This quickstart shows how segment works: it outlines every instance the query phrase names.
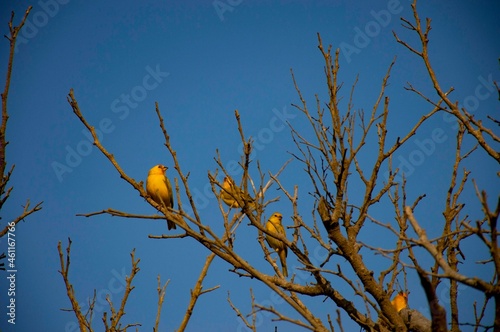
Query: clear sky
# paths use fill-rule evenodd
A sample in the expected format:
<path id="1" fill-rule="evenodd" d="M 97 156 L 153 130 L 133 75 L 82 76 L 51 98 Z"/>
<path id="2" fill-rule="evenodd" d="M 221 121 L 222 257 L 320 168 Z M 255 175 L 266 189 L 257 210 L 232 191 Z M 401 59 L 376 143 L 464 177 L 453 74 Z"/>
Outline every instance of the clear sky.
<path id="1" fill-rule="evenodd" d="M 315 93 L 326 101 L 323 61 L 317 46 L 316 32 L 334 48 L 342 47 L 340 62 L 345 104 L 352 81 L 360 74 L 354 101 L 355 109 L 370 110 L 380 89 L 381 80 L 394 56 L 398 56 L 387 91 L 391 99 L 390 129 L 395 137 L 404 133 L 412 123 L 428 111 L 429 106 L 402 87 L 407 81 L 431 93 L 422 63 L 393 39 L 392 30 L 415 43 L 415 38 L 401 27 L 399 17 L 411 18 L 410 1 L 260 1 L 238 0 L 202 1 L 120 1 L 42 0 L 36 3 L 10 0 L 0 3 L 0 32 L 7 35 L 10 12 L 15 10 L 17 24 L 29 4 L 34 6 L 20 38 L 16 55 L 8 104 L 9 109 L 7 162 L 16 166 L 11 182 L 15 189 L 2 212 L 2 226 L 20 213 L 28 197 L 33 204 L 43 200 L 43 209 L 17 226 L 16 327 L 6 323 L 7 279 L 0 277 L 0 327 L 1 331 L 76 331 L 74 314 L 59 310 L 71 307 L 59 272 L 58 241 L 73 240 L 70 279 L 82 304 L 97 290 L 96 325 L 101 330 L 100 316 L 106 308 L 103 294 L 111 293 L 113 302 L 121 299 L 123 274 L 130 274 L 130 252 L 134 247 L 141 264 L 127 308 L 124 323 L 142 323 L 141 331 L 151 331 L 156 313 L 156 278 L 159 273 L 164 282 L 169 278 L 160 331 L 171 331 L 179 325 L 189 300 L 189 293 L 209 252 L 192 239 L 152 240 L 147 235 L 167 233 L 165 223 L 103 216 L 85 218 L 74 215 L 113 207 L 131 213 L 153 214 L 155 210 L 124 182 L 103 155 L 88 144 L 88 135 L 65 99 L 72 87 L 84 116 L 102 132 L 102 142 L 129 175 L 137 180 L 145 180 L 148 170 L 157 163 L 172 164 L 153 110 L 157 100 L 183 169 L 192 173 L 189 180 L 205 223 L 221 231 L 217 201 L 207 194 L 207 172 L 218 168 L 213 159 L 218 148 L 224 163 L 240 159 L 240 143 L 233 111 L 239 109 L 246 134 L 257 141 L 255 158 L 265 171 L 276 172 L 296 149 L 284 121 L 307 133 L 306 119 L 290 104 L 299 102 L 290 74 L 292 68 L 304 96 L 312 107 Z M 454 99 L 473 108 L 478 117 L 500 114 L 497 96 L 484 82 L 499 80 L 500 28 L 498 1 L 467 1 L 422 3 L 418 4 L 420 16 L 433 18 L 430 47 L 432 63 L 443 86 L 454 86 Z M 418 216 L 431 235 L 438 235 L 455 142 L 453 124 L 439 115 L 427 123 L 396 157 L 402 168 L 406 168 L 412 200 L 427 192 Z M 228 264 L 216 258 L 203 285 L 207 288 L 220 285 L 219 289 L 201 297 L 187 330 L 192 331 L 244 331 L 226 300 L 229 291 L 233 302 L 245 313 L 250 312 L 250 286 L 258 303 L 272 303 L 277 309 L 296 317 L 291 309 L 255 281 L 243 279 L 228 271 Z M 301 216 L 310 220 L 312 206 L 311 187 L 297 160 L 286 169 L 281 178 L 287 189 L 299 184 Z M 479 152 L 468 166 L 481 188 L 489 189 L 492 199 L 498 195 L 499 181 L 493 176 L 498 167 Z M 240 225 L 237 250 L 260 269 L 273 273 L 256 244 L 256 230 Z M 427 314 L 426 303 L 416 276 L 411 273 L 410 306 Z M 272 322 L 270 315 L 262 315 L 258 331 L 300 330 L 289 324 Z M 323 318 L 337 308 L 321 298 L 305 300 Z M 291 207 L 284 196 L 265 213 L 283 212 L 285 224 L 290 224 Z M 0 42 L 0 77 L 3 85 L 7 63 L 8 41 Z M 478 217 L 476 199 L 470 185 L 464 197 L 472 219 Z M 431 152 L 419 145 L 437 129 L 442 137 Z M 460 289 L 461 304 L 481 300 L 477 293 L 464 287 Z M 393 213 L 378 209 L 372 212 L 383 222 L 393 222 Z M 363 235 L 376 246 L 387 244 L 382 235 Z M 482 253 L 469 249 L 467 258 L 484 258 Z M 471 276 L 485 271 L 460 270 Z M 349 198 L 360 199 L 354 186 Z M 6 239 L 1 238 L 0 252 L 6 250 Z M 422 161 L 410 153 L 421 149 Z M 299 266 L 292 254 L 289 266 Z M 373 152 L 366 150 L 367 163 Z M 167 173 L 173 180 L 173 167 Z M 369 32 L 363 39 L 359 31 Z M 272 189 L 270 195 L 281 195 Z M 447 292 L 445 285 L 438 292 Z M 345 315 L 344 322 L 352 327 Z"/>

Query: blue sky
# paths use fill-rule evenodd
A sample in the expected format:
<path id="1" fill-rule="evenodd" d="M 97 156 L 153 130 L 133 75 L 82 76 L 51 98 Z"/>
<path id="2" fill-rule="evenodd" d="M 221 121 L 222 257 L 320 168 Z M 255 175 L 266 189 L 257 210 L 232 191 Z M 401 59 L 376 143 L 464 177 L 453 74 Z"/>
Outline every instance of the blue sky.
<path id="1" fill-rule="evenodd" d="M 340 55 L 345 107 L 351 83 L 360 74 L 354 101 L 356 109 L 370 110 L 380 90 L 381 80 L 393 58 L 397 56 L 387 92 L 391 99 L 390 136 L 403 135 L 430 107 L 419 98 L 402 88 L 408 81 L 428 93 L 432 93 L 422 62 L 394 41 L 392 30 L 413 43 L 416 37 L 401 28 L 399 17 L 411 18 L 410 1 L 273 1 L 225 1 L 225 12 L 209 1 L 112 1 L 96 4 L 85 1 L 42 0 L 38 3 L 6 1 L 0 5 L 1 34 L 7 34 L 10 11 L 15 10 L 18 23 L 28 5 L 34 5 L 16 52 L 8 105 L 9 110 L 7 162 L 17 166 L 11 181 L 14 191 L 2 212 L 2 224 L 19 214 L 28 197 L 33 204 L 43 200 L 43 209 L 17 226 L 17 316 L 15 327 L 7 323 L 3 311 L 0 316 L 1 331 L 73 331 L 74 314 L 59 310 L 70 306 L 60 274 L 57 241 L 73 240 L 70 277 L 80 301 L 86 301 L 95 288 L 99 296 L 97 317 L 102 316 L 104 294 L 110 292 L 115 302 L 121 299 L 123 274 L 130 274 L 130 252 L 134 247 L 141 267 L 127 307 L 126 323 L 141 322 L 141 331 L 152 329 L 156 312 L 156 277 L 170 279 L 162 315 L 161 331 L 177 328 L 189 301 L 189 290 L 193 287 L 208 251 L 193 240 L 152 240 L 147 235 L 166 233 L 165 223 L 103 216 L 82 219 L 74 214 L 113 208 L 133 213 L 151 214 L 156 212 L 121 179 L 103 155 L 89 145 L 86 132 L 65 99 L 71 87 L 87 120 L 102 131 L 102 142 L 129 175 L 137 180 L 145 180 L 148 169 L 158 163 L 173 165 L 154 114 L 154 102 L 158 102 L 183 170 L 191 172 L 189 181 L 206 223 L 221 231 L 217 201 L 206 194 L 208 172 L 218 168 L 213 159 L 218 148 L 225 164 L 240 159 L 240 143 L 233 110 L 239 110 L 246 135 L 256 139 L 255 157 L 265 171 L 276 172 L 296 149 L 284 120 L 308 134 L 306 119 L 290 104 L 299 102 L 291 80 L 290 67 L 311 108 L 316 92 L 324 102 L 326 95 L 322 56 L 317 48 L 317 33 L 334 48 L 352 46 L 358 51 Z M 431 61 L 443 86 L 454 86 L 454 99 L 475 109 L 476 116 L 499 115 L 497 96 L 485 82 L 499 79 L 499 4 L 495 1 L 475 2 L 461 1 L 450 3 L 418 3 L 420 16 L 433 18 L 430 45 Z M 407 172 L 410 201 L 422 193 L 428 194 L 417 216 L 431 235 L 437 236 L 455 145 L 453 124 L 439 114 L 420 129 L 417 136 L 394 156 Z M 273 302 L 276 308 L 293 316 L 293 311 L 255 281 L 242 279 L 227 271 L 231 266 L 216 258 L 203 285 L 207 288 L 221 284 L 220 289 L 201 297 L 187 330 L 224 331 L 240 330 L 241 324 L 226 301 L 228 291 L 234 303 L 244 312 L 249 312 L 251 287 L 259 303 Z M 492 203 L 499 193 L 498 166 L 479 152 L 467 164 L 480 187 L 490 191 Z M 313 188 L 296 160 L 282 173 L 283 184 L 290 190 L 299 185 L 301 216 L 310 219 L 313 201 L 309 193 Z M 255 229 L 239 226 L 237 250 L 260 269 L 273 273 L 257 247 Z M 411 273 L 410 306 L 427 314 L 426 303 L 415 275 Z M 304 300 L 323 318 L 337 308 L 321 298 Z M 269 315 L 262 315 L 258 330 L 271 330 L 275 325 L 284 330 L 299 330 L 290 324 L 273 322 Z M 475 196 L 470 183 L 463 197 L 472 220 L 478 216 Z M 283 196 L 265 215 L 280 210 L 290 224 L 291 206 Z M 4 79 L 9 45 L 5 39 L 0 45 L 0 77 Z M 368 227 L 364 239 L 382 247 L 387 241 L 383 230 L 374 237 Z M 475 291 L 461 287 L 461 302 L 470 303 L 482 300 Z M 372 212 L 383 222 L 393 222 L 393 213 L 381 207 Z M 468 253 L 471 260 L 484 258 L 485 252 L 472 250 L 478 242 L 471 241 Z M 7 282 L 0 278 L 0 307 L 5 308 Z M 370 38 L 359 41 L 358 31 L 372 28 Z M 361 199 L 354 182 L 349 197 L 354 201 Z M 460 271 L 473 275 L 487 272 L 471 269 L 472 263 Z M 367 147 L 364 162 L 368 165 L 374 152 Z M 66 165 L 65 172 L 54 171 L 54 165 Z M 425 144 L 431 137 L 439 137 L 432 146 Z M 0 240 L 0 251 L 7 247 L 5 238 Z M 294 257 L 289 257 L 291 267 L 299 265 Z M 380 257 L 373 257 L 373 265 L 383 262 Z M 384 22 L 380 11 L 391 13 Z M 173 167 L 166 174 L 175 178 Z M 270 195 L 281 195 L 272 188 Z"/>

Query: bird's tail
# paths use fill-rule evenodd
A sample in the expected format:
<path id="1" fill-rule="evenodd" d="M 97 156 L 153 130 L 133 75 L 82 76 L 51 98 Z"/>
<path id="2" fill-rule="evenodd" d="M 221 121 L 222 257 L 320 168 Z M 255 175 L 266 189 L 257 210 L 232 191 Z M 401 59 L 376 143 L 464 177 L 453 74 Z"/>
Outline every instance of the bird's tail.
<path id="1" fill-rule="evenodd" d="M 284 276 L 284 277 L 288 277 L 288 273 L 286 259 L 286 252 L 284 250 L 280 250 L 279 253 L 279 255 L 282 267 L 282 272 Z"/>
<path id="2" fill-rule="evenodd" d="M 172 221 L 167 219 L 167 224 L 168 230 L 175 229 L 176 229 L 176 224 Z"/>

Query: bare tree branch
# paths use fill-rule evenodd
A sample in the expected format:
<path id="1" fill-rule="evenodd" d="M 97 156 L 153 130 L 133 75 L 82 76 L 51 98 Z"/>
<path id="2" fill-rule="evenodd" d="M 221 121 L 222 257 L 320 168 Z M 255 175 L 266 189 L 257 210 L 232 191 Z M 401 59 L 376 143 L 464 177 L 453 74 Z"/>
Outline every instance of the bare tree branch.
<path id="1" fill-rule="evenodd" d="M 158 328 L 160 320 L 162 306 L 164 301 L 164 299 L 166 292 L 166 288 L 170 280 L 167 280 L 167 281 L 162 288 L 161 283 L 160 277 L 159 274 L 157 278 L 158 282 L 158 286 L 157 288 L 158 296 L 157 313 L 156 315 L 155 324 L 153 328 L 153 332 L 159 332 Z"/>
<path id="2" fill-rule="evenodd" d="M 23 207 L 23 211 L 21 215 L 20 215 L 10 222 L 7 225 L 4 229 L 0 231 L 0 237 L 2 237 L 8 232 L 10 228 L 14 226 L 28 216 L 42 209 L 41 204 L 44 202 L 41 202 L 37 203 L 34 207 L 30 209 L 30 203 L 29 199 L 28 199 L 25 206 Z"/>
<path id="3" fill-rule="evenodd" d="M 500 143 L 500 138 L 492 130 L 484 126 L 480 120 L 476 120 L 472 114 L 464 108 L 459 109 L 458 102 L 452 102 L 439 83 L 435 72 L 430 62 L 428 46 L 429 40 L 428 36 L 431 29 L 431 20 L 427 17 L 424 29 L 420 18 L 417 11 L 416 5 L 417 1 L 414 0 L 411 6 L 413 11 L 413 16 L 416 23 L 413 24 L 403 18 L 403 22 L 407 24 L 406 28 L 415 32 L 419 38 L 420 42 L 421 51 L 418 51 L 407 43 L 399 39 L 396 33 L 394 33 L 397 42 L 401 44 L 411 51 L 418 55 L 422 60 L 427 71 L 428 75 L 431 80 L 435 91 L 438 96 L 447 106 L 447 111 L 457 118 L 465 127 L 467 131 L 475 138 L 480 146 L 493 158 L 500 163 L 500 153 L 486 141 L 487 137 L 491 138 L 493 142 Z"/>
<path id="4" fill-rule="evenodd" d="M 367 111 L 357 109 L 354 103 L 358 76 L 350 89 L 347 106 L 341 102 L 343 84 L 340 80 L 339 49 L 332 54 L 332 46 L 325 47 L 318 33 L 318 47 L 323 59 L 328 101 L 321 101 L 317 93 L 311 110 L 292 70 L 292 78 L 300 103 L 293 106 L 300 111 L 310 127 L 308 131 L 301 132 L 288 123 L 297 150 L 290 153 L 302 166 L 310 182 L 310 188 L 282 181 L 279 176 L 287 165 L 288 161 L 275 173 L 266 171 L 265 166 L 252 159 L 253 139 L 246 137 L 240 113 L 236 110 L 234 114 L 243 150 L 238 166 L 242 178 L 233 179 L 218 151 L 215 158 L 216 170 L 207 172 L 209 183 L 219 208 L 220 216 L 213 217 L 224 227 L 213 227 L 213 222 L 201 214 L 190 187 L 190 173 L 182 168 L 157 103 L 155 109 L 165 146 L 172 159 L 176 171 L 175 186 L 178 205 L 176 209 L 159 206 L 144 192 L 143 184 L 129 177 L 99 140 L 93 128 L 84 117 L 71 89 L 68 98 L 74 113 L 91 133 L 95 144 L 123 178 L 149 203 L 165 215 L 144 215 L 109 209 L 78 215 L 89 217 L 102 214 L 124 218 L 171 219 L 178 227 L 178 234 L 148 235 L 153 239 L 173 239 L 192 238 L 210 253 L 191 293 L 191 299 L 179 328 L 185 330 L 200 296 L 217 288 L 203 289 L 203 281 L 215 255 L 231 265 L 231 272 L 266 286 L 293 309 L 293 315 L 286 315 L 278 307 L 257 304 L 251 289 L 251 312 L 246 316 L 228 299 L 230 306 L 249 329 L 257 331 L 256 319 L 259 311 L 271 313 L 276 321 L 286 322 L 314 331 L 333 331 L 332 312 L 321 318 L 307 304 L 306 297 L 321 297 L 337 306 L 337 323 L 343 332 L 341 314 L 345 314 L 365 331 L 426 331 L 431 329 L 431 322 L 416 310 L 407 308 L 409 289 L 407 275 L 416 271 L 426 293 L 432 317 L 432 330 L 447 331 L 446 310 L 450 309 L 451 331 L 458 331 L 463 324 L 460 315 L 458 285 L 471 287 L 494 299 L 496 313 L 495 328 L 500 327 L 500 257 L 497 240 L 497 224 L 500 207 L 500 199 L 494 209 L 489 206 L 486 192 L 477 192 L 484 215 L 474 225 L 464 213 L 461 197 L 466 190 L 471 171 L 461 168 L 463 161 L 474 155 L 477 149 L 485 150 L 490 157 L 498 161 L 498 153 L 493 145 L 500 141 L 493 131 L 449 99 L 453 88 L 442 90 L 429 60 L 428 46 L 431 21 L 420 22 L 415 0 L 412 5 L 414 20 L 402 19 L 403 27 L 418 35 L 420 43 L 416 48 L 394 34 L 397 41 L 423 60 L 437 97 L 428 96 L 409 82 L 406 89 L 422 98 L 431 106 L 400 136 L 389 143 L 391 105 L 386 92 L 395 58 L 389 65 L 371 109 Z M 412 138 L 423 125 L 438 112 L 446 112 L 456 117 L 458 122 L 455 152 L 448 191 L 443 193 L 444 207 L 441 233 L 430 238 L 415 216 L 417 207 L 425 203 L 425 192 L 407 199 L 405 176 L 397 177 L 403 170 L 393 168 L 396 152 Z M 475 234 L 476 240 L 488 249 L 491 257 L 479 263 L 494 266 L 493 279 L 487 280 L 459 272 L 459 264 L 466 260 L 459 243 Z M 248 227 L 255 235 L 270 273 L 258 270 L 238 249 L 237 234 L 242 227 Z M 285 226 L 292 236 L 268 232 L 264 225 L 272 204 L 279 200 L 289 206 L 291 224 Z M 294 267 L 290 278 L 285 278 L 264 241 L 265 236 L 280 240 L 299 265 Z M 436 291 L 443 279 L 449 280 L 449 304 L 444 307 L 438 303 Z M 124 301 L 117 312 L 109 300 L 111 310 L 109 323 L 106 314 L 102 319 L 109 330 L 124 314 Z M 360 234 L 379 230 L 388 236 L 383 248 Z M 395 305 L 391 298 L 395 292 L 401 292 L 400 280 L 404 279 L 404 305 Z M 487 300 L 478 313 L 474 305 L 475 327 L 483 326 Z M 366 257 L 366 252 L 388 259 L 387 264 L 375 266 Z M 462 141 L 468 132 L 478 144 L 463 152 Z M 304 207 L 299 198 L 306 192 L 314 198 L 313 207 Z M 158 283 L 159 298 L 156 331 L 166 285 L 161 289 Z M 421 252 L 432 257 L 431 267 L 422 265 Z M 268 190 L 274 183 L 281 196 L 270 195 Z M 326 254 L 320 259 L 314 258 L 314 251 L 319 249 Z M 300 215 L 300 211 L 307 208 L 311 216 Z M 382 180 L 382 171 L 386 166 L 388 171 Z M 304 281 L 300 276 L 305 274 L 311 279 Z M 375 212 L 381 210 L 379 206 L 384 207 L 382 216 Z M 224 175 L 232 184 L 220 180 Z"/>
<path id="5" fill-rule="evenodd" d="M 24 25 L 33 6 L 29 6 L 25 12 L 21 21 L 18 26 L 14 26 L 14 12 L 11 12 L 10 22 L 8 22 L 9 30 L 9 35 L 4 36 L 9 42 L 9 52 L 4 90 L 1 94 L 2 111 L 2 118 L 0 128 L 0 207 L 0 211 L 12 192 L 13 187 L 7 188 L 12 174 L 15 167 L 14 163 L 6 174 L 5 172 L 7 164 L 6 155 L 6 148 L 9 143 L 6 139 L 7 123 L 9 118 L 8 109 L 8 99 L 10 88 L 16 43 L 18 35 Z M 30 201 L 28 198 L 21 214 L 8 223 L 0 232 L 0 237 L 3 237 L 7 233 L 9 228 L 14 226 L 19 222 L 31 214 L 38 211 L 42 208 L 42 202 L 37 203 L 32 209 L 29 209 Z"/>
<path id="6" fill-rule="evenodd" d="M 191 299 L 183 319 L 179 327 L 178 331 L 183 331 L 185 330 L 190 319 L 192 315 L 194 308 L 199 297 L 204 294 L 214 290 L 220 287 L 219 285 L 203 291 L 203 284 L 202 286 L 203 281 L 206 276 L 211 263 L 215 257 L 215 253 L 210 253 L 207 257 L 204 265 L 200 273 L 200 275 L 193 290 L 191 290 Z"/>
<path id="7" fill-rule="evenodd" d="M 25 12 L 24 16 L 18 26 L 13 26 L 14 12 L 11 12 L 11 17 L 8 24 L 9 28 L 9 36 L 5 35 L 5 38 L 9 39 L 10 46 L 4 90 L 1 94 L 2 104 L 2 120 L 0 128 L 0 174 L 3 176 L 0 195 L 4 195 L 4 190 L 6 183 L 5 179 L 6 155 L 5 149 L 8 143 L 6 140 L 6 133 L 8 117 L 7 104 L 12 74 L 12 70 L 14 58 L 17 37 L 25 22 L 33 6 L 29 6 Z"/>
<path id="8" fill-rule="evenodd" d="M 69 273 L 70 259 L 70 253 L 72 241 L 68 237 L 68 246 L 66 249 L 66 259 L 64 259 L 64 254 L 61 246 L 61 242 L 58 243 L 58 249 L 60 261 L 61 270 L 58 271 L 62 276 L 66 287 L 67 295 L 70 301 L 72 306 L 72 310 L 75 314 L 79 325 L 80 331 L 87 331 L 92 332 L 93 330 L 82 313 L 80 307 L 76 298 L 73 286 L 70 282 L 68 277 Z"/>
<path id="9" fill-rule="evenodd" d="M 459 273 L 450 267 L 442 255 L 432 243 L 428 240 L 426 232 L 419 224 L 415 218 L 410 207 L 406 205 L 405 212 L 414 230 L 420 238 L 411 241 L 425 248 L 433 257 L 439 265 L 439 266 L 444 272 L 444 276 L 450 279 L 452 279 L 484 292 L 489 293 L 496 293 L 499 291 L 497 286 L 493 286 L 478 277 L 468 277 Z"/>

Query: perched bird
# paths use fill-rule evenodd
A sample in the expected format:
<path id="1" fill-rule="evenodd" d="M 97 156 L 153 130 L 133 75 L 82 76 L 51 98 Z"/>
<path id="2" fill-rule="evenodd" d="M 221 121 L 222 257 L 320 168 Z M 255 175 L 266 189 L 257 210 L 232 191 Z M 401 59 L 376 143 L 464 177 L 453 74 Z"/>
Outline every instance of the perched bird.
<path id="1" fill-rule="evenodd" d="M 283 275 L 288 278 L 287 264 L 286 263 L 287 252 L 287 248 L 283 242 L 271 236 L 266 234 L 266 240 L 271 248 L 272 248 L 277 252 L 281 262 Z M 267 231 L 271 233 L 278 233 L 286 237 L 285 230 L 281 223 L 282 219 L 282 214 L 276 211 L 268 220 L 265 226 Z"/>
<path id="2" fill-rule="evenodd" d="M 398 312 L 407 307 L 408 299 L 408 294 L 401 291 L 402 292 L 399 292 L 391 302 L 391 303 L 393 306 L 397 311 Z"/>
<path id="3" fill-rule="evenodd" d="M 237 186 L 234 183 L 229 177 L 225 177 L 223 182 L 222 189 L 220 193 L 220 196 L 224 203 L 233 208 L 239 208 L 241 207 L 236 198 L 237 198 L 241 201 L 246 201 L 251 209 L 255 209 L 255 203 L 253 199 L 246 193 L 245 193 Z"/>
<path id="4" fill-rule="evenodd" d="M 153 167 L 149 170 L 148 176 L 146 182 L 146 190 L 147 192 L 155 202 L 168 208 L 173 208 L 173 193 L 171 185 L 169 180 L 165 174 L 167 167 L 160 164 Z M 170 220 L 167 220 L 168 229 L 176 229 L 176 226 L 174 222 Z"/>

